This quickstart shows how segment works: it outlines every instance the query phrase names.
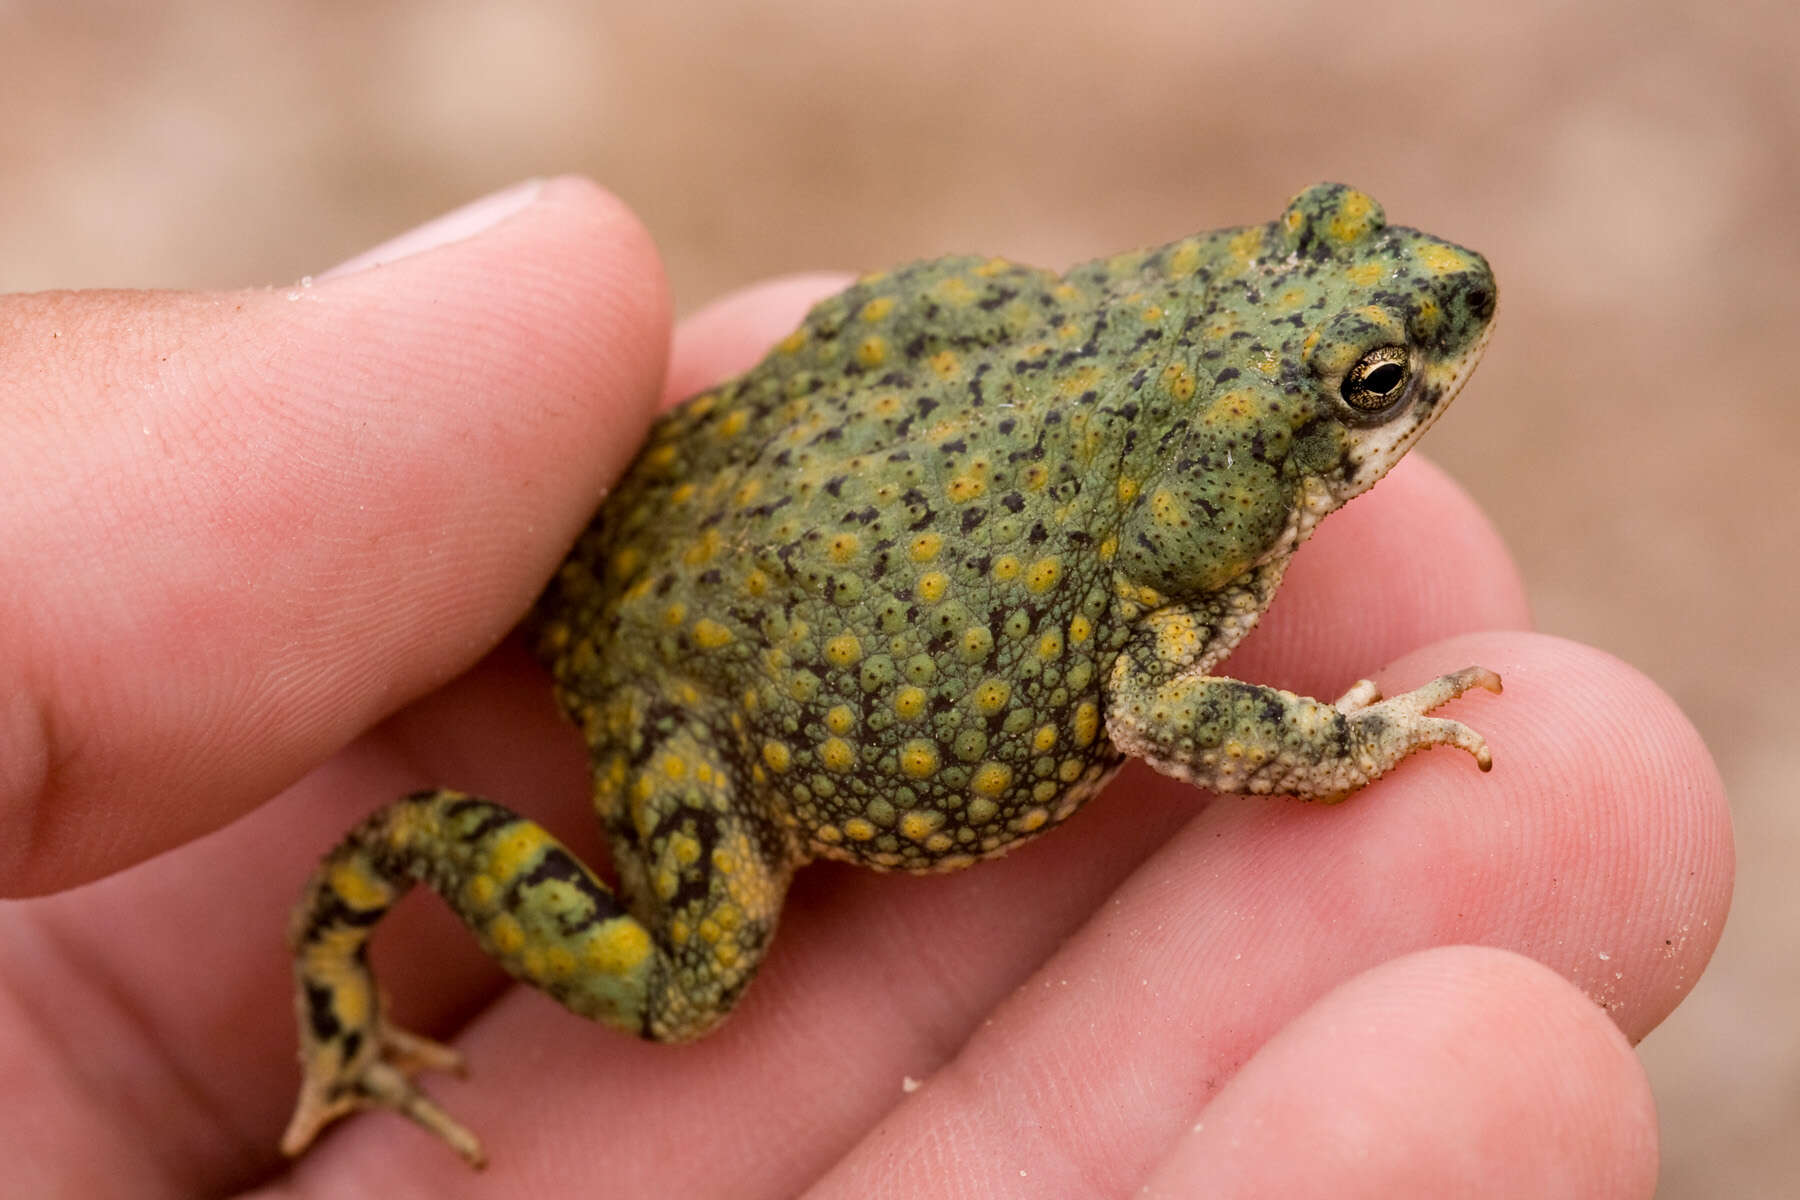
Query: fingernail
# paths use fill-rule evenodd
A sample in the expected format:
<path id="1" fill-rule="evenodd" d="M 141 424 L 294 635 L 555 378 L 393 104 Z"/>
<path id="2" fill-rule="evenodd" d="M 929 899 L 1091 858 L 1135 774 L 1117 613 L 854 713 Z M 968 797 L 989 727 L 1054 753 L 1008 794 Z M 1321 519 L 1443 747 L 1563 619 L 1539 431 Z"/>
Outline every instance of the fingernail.
<path id="1" fill-rule="evenodd" d="M 397 261 L 423 251 L 466 239 L 492 227 L 530 204 L 542 190 L 543 180 L 534 178 L 493 193 L 425 223 L 344 261 L 315 277 L 315 281 L 325 281 Z"/>

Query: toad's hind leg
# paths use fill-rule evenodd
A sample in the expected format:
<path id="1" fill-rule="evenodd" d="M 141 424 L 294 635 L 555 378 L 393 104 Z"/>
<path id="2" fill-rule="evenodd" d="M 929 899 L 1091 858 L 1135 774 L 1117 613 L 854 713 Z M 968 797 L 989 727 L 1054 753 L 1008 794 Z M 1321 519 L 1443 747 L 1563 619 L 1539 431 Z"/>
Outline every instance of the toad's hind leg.
<path id="1" fill-rule="evenodd" d="M 422 1068 L 460 1069 L 456 1052 L 388 1025 L 366 955 L 371 928 L 415 880 L 436 890 L 507 970 L 581 1015 L 657 1040 L 677 1040 L 702 1032 L 727 1010 L 761 958 L 788 871 L 765 872 L 748 831 L 719 811 L 724 777 L 709 769 L 715 788 L 695 784 L 692 758 L 683 754 L 686 778 L 646 789 L 658 820 L 621 872 L 648 925 L 626 909 L 608 888 L 540 827 L 486 800 L 446 790 L 415 793 L 372 815 L 327 856 L 310 882 L 291 928 L 304 1079 L 297 1107 L 281 1145 L 288 1154 L 298 1154 L 330 1121 L 361 1108 L 394 1108 L 439 1135 L 475 1166 L 485 1161 L 478 1140 L 422 1094 L 410 1076 Z M 632 885 L 640 879 L 651 890 L 639 897 Z"/>

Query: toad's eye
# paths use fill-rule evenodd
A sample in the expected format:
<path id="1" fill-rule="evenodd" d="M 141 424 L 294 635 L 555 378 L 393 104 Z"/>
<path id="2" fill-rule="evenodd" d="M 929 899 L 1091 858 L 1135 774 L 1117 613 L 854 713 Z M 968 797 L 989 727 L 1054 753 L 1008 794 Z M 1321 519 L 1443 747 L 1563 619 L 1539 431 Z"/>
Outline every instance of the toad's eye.
<path id="1" fill-rule="evenodd" d="M 1404 396 L 1410 373 L 1407 352 L 1403 346 L 1386 346 L 1374 350 L 1363 356 L 1345 376 L 1340 389 L 1343 399 L 1354 408 L 1363 413 L 1379 413 L 1391 407 Z"/>

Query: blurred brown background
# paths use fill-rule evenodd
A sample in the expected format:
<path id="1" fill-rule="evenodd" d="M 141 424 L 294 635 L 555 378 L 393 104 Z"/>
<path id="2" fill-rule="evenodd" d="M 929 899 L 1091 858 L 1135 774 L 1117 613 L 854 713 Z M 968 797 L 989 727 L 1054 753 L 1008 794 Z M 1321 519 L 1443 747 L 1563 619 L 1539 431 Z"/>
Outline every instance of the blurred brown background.
<path id="1" fill-rule="evenodd" d="M 1484 368 L 1427 446 L 1485 504 L 1519 556 L 1543 629 L 1601 645 L 1644 669 L 1677 697 L 1716 752 L 1734 801 L 1742 865 L 1733 918 L 1715 963 L 1688 1003 L 1643 1046 L 1664 1119 L 1664 1197 L 1788 1195 L 1800 1171 L 1800 908 L 1795 679 L 1800 659 L 1792 521 L 1800 425 L 1791 382 L 1800 307 L 1800 18 L 1791 4 L 1539 3 L 1470 6 L 1253 0 L 867 4 L 836 0 L 425 3 L 0 3 L 0 290 L 103 285 L 186 287 L 289 282 L 518 176 L 573 170 L 594 175 L 637 207 L 663 248 L 682 310 L 764 275 L 816 267 L 865 268 L 952 250 L 981 250 L 1054 265 L 1223 224 L 1266 220 L 1304 183 L 1331 177 L 1369 189 L 1397 219 L 1482 249 L 1502 279 L 1502 322 Z"/>

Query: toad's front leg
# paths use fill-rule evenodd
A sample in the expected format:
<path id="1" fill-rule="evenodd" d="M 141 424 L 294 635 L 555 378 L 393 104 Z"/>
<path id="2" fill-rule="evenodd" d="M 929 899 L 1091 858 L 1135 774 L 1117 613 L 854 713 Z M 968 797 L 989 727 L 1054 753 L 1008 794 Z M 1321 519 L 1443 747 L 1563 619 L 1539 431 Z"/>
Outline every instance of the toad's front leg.
<path id="1" fill-rule="evenodd" d="M 1492 761 L 1482 736 L 1460 722 L 1426 715 L 1475 686 L 1499 693 L 1500 677 L 1486 668 L 1470 667 L 1438 678 L 1413 691 L 1383 701 L 1372 683 L 1362 680 L 1334 704 L 1269 687 L 1203 674 L 1172 674 L 1157 656 L 1154 636 L 1133 641 L 1116 662 L 1107 693 L 1109 735 L 1120 751 L 1144 759 L 1163 773 L 1221 792 L 1289 795 L 1331 802 L 1341 800 L 1385 773 L 1414 751 L 1443 744 L 1469 751 L 1484 772 Z"/>

